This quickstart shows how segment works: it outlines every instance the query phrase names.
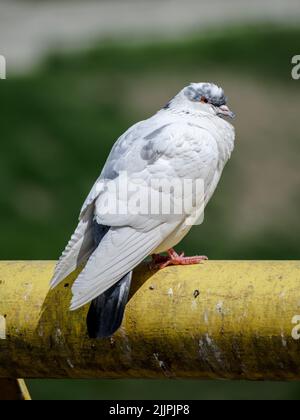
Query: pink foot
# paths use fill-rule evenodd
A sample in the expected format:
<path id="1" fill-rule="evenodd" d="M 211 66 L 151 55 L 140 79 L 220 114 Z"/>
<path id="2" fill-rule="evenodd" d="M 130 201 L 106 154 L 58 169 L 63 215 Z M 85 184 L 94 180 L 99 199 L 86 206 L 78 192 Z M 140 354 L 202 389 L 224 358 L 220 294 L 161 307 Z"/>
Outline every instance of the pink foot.
<path id="1" fill-rule="evenodd" d="M 185 257 L 184 253 L 179 254 L 178 255 L 174 249 L 170 249 L 169 251 L 168 249 L 168 256 L 154 255 L 152 256 L 153 262 L 152 260 L 152 264 L 160 269 L 166 268 L 167 266 L 174 265 L 191 265 L 203 263 L 204 261 L 208 260 L 208 257 L 204 256 Z"/>

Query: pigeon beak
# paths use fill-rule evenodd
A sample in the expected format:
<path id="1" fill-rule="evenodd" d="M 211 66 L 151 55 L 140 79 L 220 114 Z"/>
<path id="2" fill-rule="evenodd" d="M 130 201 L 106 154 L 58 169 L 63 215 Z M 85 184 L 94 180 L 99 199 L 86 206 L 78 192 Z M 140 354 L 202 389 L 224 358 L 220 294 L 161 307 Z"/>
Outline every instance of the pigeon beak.
<path id="1" fill-rule="evenodd" d="M 230 110 L 228 106 L 224 105 L 217 108 L 218 115 L 222 115 L 227 116 L 233 119 L 235 118 L 236 114 Z"/>

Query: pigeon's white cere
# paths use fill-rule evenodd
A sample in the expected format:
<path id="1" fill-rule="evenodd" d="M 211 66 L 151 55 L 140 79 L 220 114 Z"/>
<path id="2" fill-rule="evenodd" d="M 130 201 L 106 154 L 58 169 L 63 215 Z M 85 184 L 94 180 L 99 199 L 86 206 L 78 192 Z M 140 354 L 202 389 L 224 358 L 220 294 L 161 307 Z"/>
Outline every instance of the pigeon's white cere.
<path id="1" fill-rule="evenodd" d="M 229 159 L 234 148 L 235 131 L 233 127 L 223 116 L 234 116 L 226 105 L 227 100 L 222 89 L 212 83 L 193 83 L 182 90 L 162 109 L 149 119 L 136 124 L 121 136 L 113 147 L 101 174 L 87 198 L 81 211 L 79 224 L 65 251 L 58 263 L 51 284 L 53 288 L 79 266 L 86 262 L 85 267 L 73 285 L 72 310 L 79 308 L 102 294 L 132 270 L 148 256 L 154 253 L 164 252 L 178 244 L 200 217 L 199 211 L 189 214 L 174 215 L 117 214 L 103 210 L 110 194 L 107 186 L 109 182 L 117 182 L 124 171 L 131 182 L 138 178 L 149 184 L 153 178 L 201 179 L 204 183 L 204 196 L 202 206 L 206 206 L 215 191 L 225 165 Z M 93 236 L 94 223 L 110 227 L 96 249 Z"/>

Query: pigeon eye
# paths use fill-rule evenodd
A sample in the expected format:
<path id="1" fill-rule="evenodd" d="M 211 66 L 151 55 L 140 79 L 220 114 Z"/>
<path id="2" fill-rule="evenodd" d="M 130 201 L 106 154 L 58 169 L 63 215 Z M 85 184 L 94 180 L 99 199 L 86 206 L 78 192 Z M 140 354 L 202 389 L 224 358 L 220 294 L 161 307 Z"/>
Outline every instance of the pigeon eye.
<path id="1" fill-rule="evenodd" d="M 207 98 L 203 96 L 201 99 L 201 103 L 202 102 L 207 104 L 209 102 Z"/>

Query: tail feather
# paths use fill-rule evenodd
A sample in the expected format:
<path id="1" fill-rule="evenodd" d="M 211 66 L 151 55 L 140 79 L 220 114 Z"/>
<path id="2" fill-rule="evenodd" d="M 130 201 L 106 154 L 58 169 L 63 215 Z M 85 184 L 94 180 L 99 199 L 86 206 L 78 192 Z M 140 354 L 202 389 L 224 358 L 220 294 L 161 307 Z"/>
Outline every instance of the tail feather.
<path id="1" fill-rule="evenodd" d="M 87 325 L 89 336 L 90 338 L 99 339 L 112 336 L 115 332 L 121 326 L 130 289 L 132 277 L 132 271 L 126 275 L 116 284 L 92 301 L 87 318 Z"/>

